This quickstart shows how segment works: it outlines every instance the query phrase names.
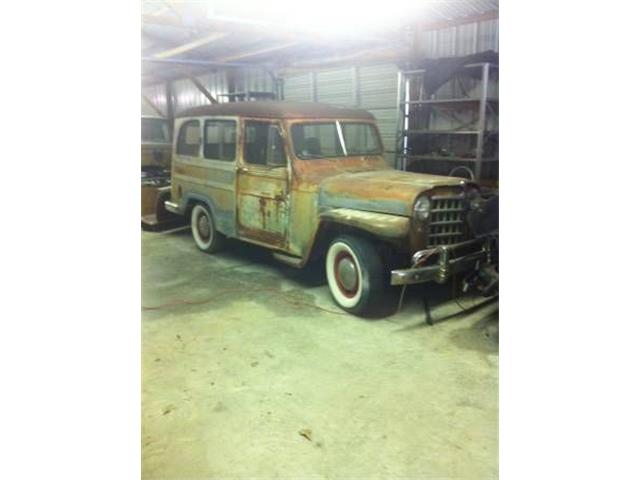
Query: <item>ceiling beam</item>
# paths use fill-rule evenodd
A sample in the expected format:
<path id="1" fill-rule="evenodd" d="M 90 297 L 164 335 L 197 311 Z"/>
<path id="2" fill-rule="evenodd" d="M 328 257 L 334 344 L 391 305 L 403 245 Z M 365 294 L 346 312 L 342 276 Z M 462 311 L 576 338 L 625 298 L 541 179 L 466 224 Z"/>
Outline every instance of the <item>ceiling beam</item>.
<path id="1" fill-rule="evenodd" d="M 155 68 L 147 70 L 143 69 L 142 82 L 142 86 L 148 86 L 155 85 L 169 81 L 174 81 L 187 79 L 190 77 L 196 77 L 210 73 L 219 69 L 221 65 L 196 65 L 172 64 L 170 65 L 162 65 L 161 68 Z"/>
<path id="2" fill-rule="evenodd" d="M 198 89 L 212 104 L 216 104 L 218 103 L 217 99 L 215 99 L 204 85 L 196 78 L 192 76 L 190 77 L 189 77 L 192 82 Z"/>
<path id="3" fill-rule="evenodd" d="M 387 48 L 370 48 L 364 49 L 353 50 L 332 56 L 325 56 L 305 60 L 295 61 L 282 65 L 282 72 L 291 73 L 298 71 L 306 71 L 327 68 L 333 68 L 343 66 L 364 65 L 372 63 L 385 62 L 395 62 L 405 60 L 408 55 L 407 49 Z"/>
<path id="4" fill-rule="evenodd" d="M 181 65 L 204 66 L 211 66 L 215 67 L 228 66 L 244 67 L 253 65 L 246 63 L 239 63 L 222 60 L 213 61 L 193 59 L 183 59 L 179 58 L 175 59 L 170 58 L 166 59 L 151 57 L 142 57 L 142 61 L 144 62 L 156 64 Z"/>
<path id="5" fill-rule="evenodd" d="M 282 44 L 273 45 L 268 47 L 260 48 L 256 50 L 251 50 L 243 52 L 239 52 L 235 54 L 218 59 L 215 60 L 218 62 L 225 63 L 241 59 L 255 56 L 267 53 L 270 53 L 288 48 L 299 44 L 299 42 L 289 42 Z"/>
<path id="6" fill-rule="evenodd" d="M 476 15 L 465 16 L 442 21 L 419 23 L 417 27 L 419 31 L 426 31 L 442 29 L 466 24 L 498 19 L 499 17 L 499 12 L 495 10 Z"/>
<path id="7" fill-rule="evenodd" d="M 253 25 L 249 24 L 235 23 L 219 20 L 212 20 L 204 18 L 199 18 L 192 22 L 185 23 L 178 17 L 142 15 L 142 26 L 147 25 L 160 25 L 189 30 L 218 31 L 236 33 L 256 34 L 260 29 Z M 273 26 L 266 32 L 275 37 L 293 39 L 294 35 L 281 29 L 274 29 Z"/>
<path id="8" fill-rule="evenodd" d="M 159 116 L 164 117 L 165 117 L 165 113 L 160 110 L 147 96 L 143 94 L 142 99 L 146 101 L 146 102 Z"/>
<path id="9" fill-rule="evenodd" d="M 287 26 L 265 21 L 246 18 L 240 18 L 220 16 L 210 19 L 203 17 L 187 23 L 176 17 L 142 15 L 142 25 L 161 25 L 190 30 L 198 29 L 204 31 L 220 31 L 234 33 L 242 33 L 250 35 L 263 35 L 284 40 L 298 40 L 328 42 L 342 42 L 346 40 L 365 41 L 371 41 L 386 44 L 393 39 L 374 37 L 349 32 L 345 32 L 338 37 L 333 33 L 318 28 Z"/>
<path id="10" fill-rule="evenodd" d="M 163 59 L 172 57 L 192 50 L 216 41 L 229 35 L 228 33 L 222 32 L 215 32 L 208 35 L 174 48 L 153 55 L 154 58 Z"/>

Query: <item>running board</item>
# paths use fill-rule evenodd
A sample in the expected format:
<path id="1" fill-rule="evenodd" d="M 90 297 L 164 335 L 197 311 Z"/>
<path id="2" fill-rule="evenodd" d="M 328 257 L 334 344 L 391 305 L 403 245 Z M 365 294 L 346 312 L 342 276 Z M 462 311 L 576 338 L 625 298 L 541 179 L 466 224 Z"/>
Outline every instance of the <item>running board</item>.
<path id="1" fill-rule="evenodd" d="M 303 258 L 288 255 L 274 252 L 273 254 L 273 258 L 287 265 L 298 268 L 302 267 L 304 260 Z"/>

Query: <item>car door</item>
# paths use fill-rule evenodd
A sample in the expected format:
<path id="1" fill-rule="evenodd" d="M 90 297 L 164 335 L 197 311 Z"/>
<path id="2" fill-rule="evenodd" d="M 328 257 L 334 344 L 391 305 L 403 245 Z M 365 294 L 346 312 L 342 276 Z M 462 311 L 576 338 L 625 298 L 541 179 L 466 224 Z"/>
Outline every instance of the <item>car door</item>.
<path id="1" fill-rule="evenodd" d="M 289 186 L 289 164 L 285 152 L 281 125 L 278 121 L 250 120 L 243 120 L 242 139 L 242 156 L 237 175 L 237 208 L 238 236 L 271 247 L 284 248 L 287 240 L 290 195 Z"/>

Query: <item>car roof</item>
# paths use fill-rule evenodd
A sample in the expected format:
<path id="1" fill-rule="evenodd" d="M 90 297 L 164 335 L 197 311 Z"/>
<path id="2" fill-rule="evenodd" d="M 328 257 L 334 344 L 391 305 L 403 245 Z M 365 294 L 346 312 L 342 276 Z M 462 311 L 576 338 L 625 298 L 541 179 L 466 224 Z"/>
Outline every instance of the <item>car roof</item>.
<path id="1" fill-rule="evenodd" d="M 234 102 L 213 104 L 191 108 L 183 111 L 176 117 L 190 117 L 207 116 L 228 115 L 250 117 L 300 119 L 328 119 L 343 118 L 369 120 L 375 120 L 374 116 L 366 110 L 356 108 L 344 107 L 313 102 L 264 101 L 248 102 Z"/>

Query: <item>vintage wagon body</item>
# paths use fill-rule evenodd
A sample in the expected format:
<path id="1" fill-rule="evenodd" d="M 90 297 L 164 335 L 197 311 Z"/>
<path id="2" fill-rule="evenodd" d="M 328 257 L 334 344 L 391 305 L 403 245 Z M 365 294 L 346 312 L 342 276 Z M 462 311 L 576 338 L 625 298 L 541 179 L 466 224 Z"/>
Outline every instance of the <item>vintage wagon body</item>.
<path id="1" fill-rule="evenodd" d="M 243 102 L 204 106 L 185 111 L 175 120 L 171 199 L 165 203 L 169 211 L 190 217 L 194 240 L 201 250 L 213 252 L 220 248 L 225 237 L 236 238 L 271 249 L 277 259 L 299 268 L 316 259 L 323 259 L 332 296 L 341 307 L 354 313 L 367 313 L 377 304 L 387 286 L 433 280 L 444 283 L 454 271 L 472 270 L 489 257 L 484 238 L 475 233 L 467 217 L 473 201 L 480 207 L 482 200 L 475 184 L 463 179 L 397 171 L 386 164 L 375 118 L 368 111 L 313 103 L 271 102 Z M 423 252 L 420 265 L 415 263 L 415 253 Z M 393 266 L 408 267 L 391 271 Z"/>
<path id="2" fill-rule="evenodd" d="M 174 216 L 165 210 L 164 203 L 170 196 L 170 175 L 172 148 L 172 143 L 169 133 L 169 126 L 166 118 L 155 116 L 142 116 L 141 123 L 141 218 L 143 226 L 153 228 L 164 222 L 169 220 Z"/>

